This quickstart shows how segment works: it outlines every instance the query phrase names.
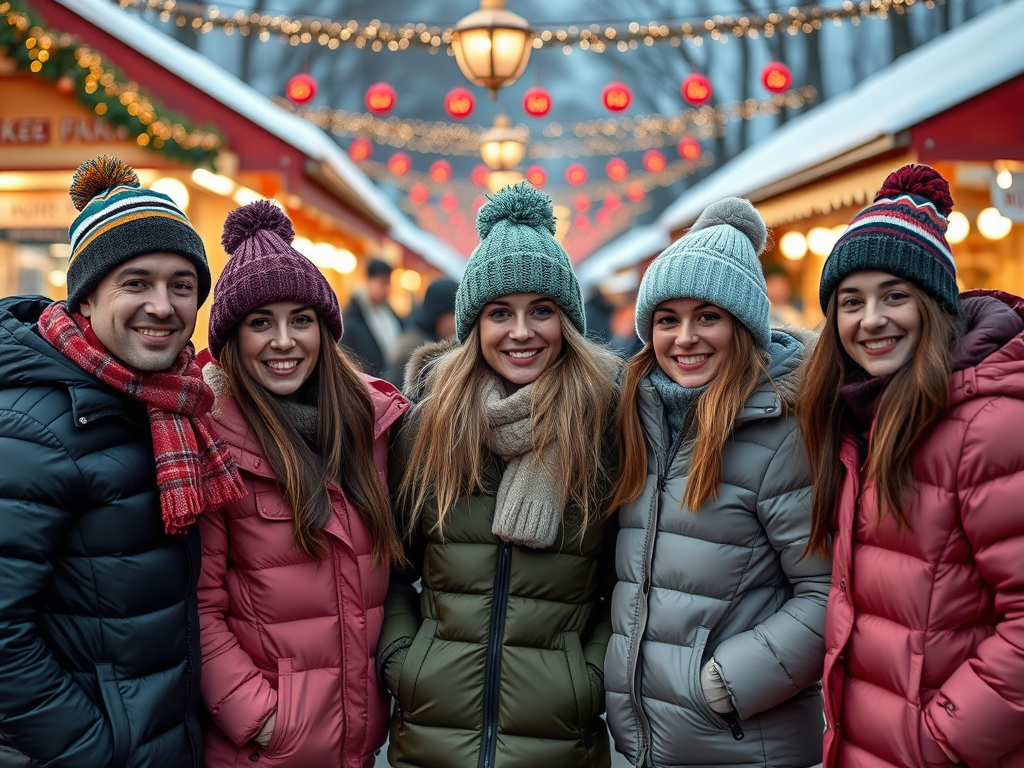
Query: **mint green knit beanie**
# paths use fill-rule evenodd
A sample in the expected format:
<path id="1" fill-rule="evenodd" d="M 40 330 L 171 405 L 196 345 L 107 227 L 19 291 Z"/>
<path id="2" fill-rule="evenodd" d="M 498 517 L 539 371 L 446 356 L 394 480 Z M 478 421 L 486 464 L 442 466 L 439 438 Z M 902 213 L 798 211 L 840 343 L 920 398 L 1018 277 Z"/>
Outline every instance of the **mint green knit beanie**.
<path id="1" fill-rule="evenodd" d="M 467 338 L 482 308 L 497 297 L 515 293 L 537 293 L 551 297 L 580 333 L 585 335 L 586 325 L 582 292 L 567 254 L 553 236 L 556 231 L 551 199 L 527 182 L 505 188 L 490 197 L 477 214 L 477 230 L 481 240 L 471 255 L 456 294 L 455 310 L 457 339 L 461 343 Z"/>
<path id="2" fill-rule="evenodd" d="M 760 349 L 768 350 L 771 342 L 769 312 L 766 284 L 759 259 L 767 241 L 767 227 L 749 200 L 729 197 L 712 204 L 702 213 L 688 233 L 672 244 L 654 260 L 642 278 L 636 305 L 636 329 L 641 341 L 650 342 L 651 322 L 655 307 L 663 301 L 676 298 L 694 298 L 710 302 L 728 311 L 748 329 Z"/>

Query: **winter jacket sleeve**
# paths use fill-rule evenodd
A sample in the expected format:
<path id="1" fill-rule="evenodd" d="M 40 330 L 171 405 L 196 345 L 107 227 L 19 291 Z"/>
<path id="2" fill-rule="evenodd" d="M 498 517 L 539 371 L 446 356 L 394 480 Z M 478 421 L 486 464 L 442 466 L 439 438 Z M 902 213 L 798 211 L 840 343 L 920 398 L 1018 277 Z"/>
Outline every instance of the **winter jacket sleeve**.
<path id="1" fill-rule="evenodd" d="M 277 693 L 250 657 L 241 647 L 237 637 L 228 626 L 229 597 L 227 585 L 229 537 L 226 520 L 230 507 L 204 513 L 199 519 L 202 547 L 202 564 L 198 587 L 198 604 L 201 632 L 202 664 L 201 689 L 205 706 L 214 722 L 238 748 L 253 738 L 277 705 Z"/>
<path id="2" fill-rule="evenodd" d="M 932 728 L 968 766 L 999 765 L 1004 755 L 1024 743 L 1024 569 L 1020 568 L 1024 547 L 1024 443 L 1019 439 L 1024 425 L 1024 403 L 1013 398 L 994 398 L 967 426 L 957 470 L 961 523 L 971 549 L 977 573 L 994 591 L 996 613 L 1002 617 L 993 634 L 977 647 L 976 655 L 960 664 L 925 709 L 924 716 Z"/>
<path id="3" fill-rule="evenodd" d="M 782 703 L 819 680 L 823 671 L 825 611 L 832 564 L 828 558 L 803 554 L 810 534 L 811 514 L 810 472 L 799 432 L 794 422 L 791 430 L 767 468 L 757 499 L 757 513 L 768 538 L 778 555 L 782 569 L 793 588 L 793 595 L 777 612 L 751 630 L 726 639 L 713 651 L 715 656 L 740 718 L 744 719 Z"/>
<path id="4" fill-rule="evenodd" d="M 39 600 L 52 580 L 55 559 L 75 517 L 78 504 L 85 495 L 82 477 L 75 461 L 49 429 L 26 414 L 10 411 L 0 412 L 0 456 L 4 457 L 0 480 L 0 692 L 0 729 L 14 747 L 39 763 L 56 768 L 87 768 L 110 764 L 114 758 L 112 729 L 106 717 L 60 664 L 38 632 Z"/>

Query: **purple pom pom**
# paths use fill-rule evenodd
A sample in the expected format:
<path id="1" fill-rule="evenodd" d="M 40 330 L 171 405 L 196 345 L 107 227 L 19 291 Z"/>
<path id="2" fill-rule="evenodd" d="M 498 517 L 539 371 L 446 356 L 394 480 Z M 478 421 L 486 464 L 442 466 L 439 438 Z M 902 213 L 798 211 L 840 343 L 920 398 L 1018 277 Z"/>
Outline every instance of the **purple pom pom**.
<path id="1" fill-rule="evenodd" d="M 246 241 L 261 231 L 272 232 L 283 240 L 286 244 L 290 244 L 294 237 L 294 230 L 291 221 L 279 207 L 267 200 L 260 200 L 232 211 L 226 219 L 221 240 L 225 253 L 232 254 Z"/>
<path id="2" fill-rule="evenodd" d="M 875 203 L 881 199 L 896 197 L 901 194 L 908 194 L 925 198 L 934 203 L 939 213 L 948 218 L 953 208 L 953 202 L 947 181 L 934 169 L 924 165 L 908 164 L 888 176 L 874 199 Z"/>

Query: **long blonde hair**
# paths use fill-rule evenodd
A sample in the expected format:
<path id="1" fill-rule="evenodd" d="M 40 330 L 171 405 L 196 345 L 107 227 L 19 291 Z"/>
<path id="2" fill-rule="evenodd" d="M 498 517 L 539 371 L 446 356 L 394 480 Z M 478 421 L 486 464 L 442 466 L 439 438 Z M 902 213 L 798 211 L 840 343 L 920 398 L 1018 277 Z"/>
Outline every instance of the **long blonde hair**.
<path id="1" fill-rule="evenodd" d="M 875 427 L 868 448 L 868 480 L 875 483 L 880 514 L 892 514 L 900 528 L 910 526 L 905 506 L 914 484 L 911 466 L 914 451 L 948 406 L 950 378 L 953 370 L 955 345 L 962 333 L 962 323 L 929 295 L 909 283 L 908 290 L 916 299 L 921 311 L 921 338 L 912 358 L 895 373 L 879 400 Z M 836 524 L 839 495 L 845 471 L 839 457 L 848 408 L 840 390 L 860 368 L 844 350 L 837 327 L 838 299 L 836 290 L 830 299 L 821 336 L 807 364 L 798 400 L 797 414 L 810 465 L 812 480 L 812 528 L 807 550 L 826 554 L 830 547 L 829 537 Z"/>
<path id="2" fill-rule="evenodd" d="M 486 459 L 482 449 L 487 431 L 486 417 L 482 407 L 485 382 L 494 374 L 481 353 L 478 319 L 465 341 L 425 369 L 427 395 L 411 415 L 415 436 L 396 499 L 406 518 L 407 530 L 411 536 L 427 504 L 432 500 L 437 509 L 436 533 L 443 535 L 444 522 L 460 497 L 485 488 Z M 531 400 L 531 436 L 533 452 L 538 454 L 550 446 L 556 446 L 559 471 L 554 481 L 564 484 L 564 499 L 577 507 L 582 517 L 581 531 L 585 531 L 592 517 L 599 517 L 604 499 L 598 489 L 605 487 L 608 468 L 605 431 L 610 421 L 615 393 L 614 375 L 621 363 L 611 352 L 584 338 L 559 310 L 563 342 L 562 353 L 535 382 Z"/>
<path id="3" fill-rule="evenodd" d="M 732 350 L 725 357 L 722 367 L 694 406 L 695 438 L 683 501 L 683 507 L 695 512 L 708 501 L 719 497 L 724 448 L 731 435 L 735 421 L 748 399 L 763 379 L 768 379 L 768 355 L 757 347 L 748 329 L 738 321 L 734 321 Z M 648 472 L 646 442 L 640 416 L 638 399 L 641 382 L 657 363 L 654 349 L 649 340 L 642 350 L 631 360 L 626 369 L 615 425 L 618 442 L 619 468 L 607 513 L 611 514 L 620 507 L 633 501 L 641 495 Z"/>

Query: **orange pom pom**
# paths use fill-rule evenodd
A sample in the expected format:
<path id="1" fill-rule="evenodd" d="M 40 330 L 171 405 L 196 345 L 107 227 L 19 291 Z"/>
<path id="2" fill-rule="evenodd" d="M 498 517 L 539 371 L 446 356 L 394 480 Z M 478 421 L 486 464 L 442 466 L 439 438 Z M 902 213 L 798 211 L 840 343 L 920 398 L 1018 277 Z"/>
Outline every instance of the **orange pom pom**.
<path id="1" fill-rule="evenodd" d="M 74 175 L 69 193 L 75 208 L 81 212 L 95 196 L 106 190 L 116 186 L 140 187 L 140 182 L 134 170 L 120 159 L 112 156 L 104 155 L 85 162 L 80 166 Z"/>

